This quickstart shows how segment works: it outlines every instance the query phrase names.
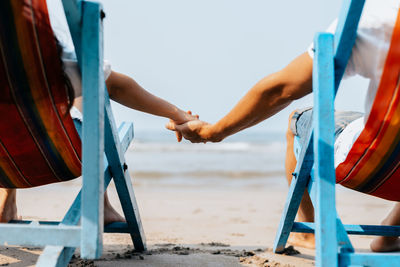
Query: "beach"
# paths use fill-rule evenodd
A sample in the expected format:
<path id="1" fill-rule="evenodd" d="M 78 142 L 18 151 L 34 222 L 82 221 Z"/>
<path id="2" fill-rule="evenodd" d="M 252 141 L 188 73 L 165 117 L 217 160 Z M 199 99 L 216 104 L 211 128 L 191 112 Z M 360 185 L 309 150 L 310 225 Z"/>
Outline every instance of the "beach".
<path id="1" fill-rule="evenodd" d="M 79 258 L 79 249 L 75 254 L 70 266 L 282 266 L 313 266 L 314 251 L 295 247 L 287 251 L 287 255 L 277 255 L 272 252 L 273 243 L 288 189 L 284 174 L 283 163 L 285 147 L 283 137 L 278 134 L 243 134 L 227 140 L 220 144 L 194 145 L 187 143 L 178 144 L 171 137 L 147 134 L 138 135 L 126 154 L 149 250 L 141 254 L 134 252 L 129 235 L 123 234 L 104 234 L 104 253 L 100 260 L 84 261 Z M 19 191 L 17 196 L 18 210 L 23 219 L 48 220 L 60 220 L 80 188 L 80 178 L 69 182 Z M 338 212 L 344 223 L 379 224 L 392 207 L 392 203 L 338 187 L 337 194 Z M 12 266 L 34 266 L 41 249 L 28 247 L 1 246 L 0 264 Z M 360 251 L 368 251 L 371 237 L 352 237 L 353 245 Z M 110 199 L 120 212 L 118 198 L 112 183 L 109 192 Z"/>

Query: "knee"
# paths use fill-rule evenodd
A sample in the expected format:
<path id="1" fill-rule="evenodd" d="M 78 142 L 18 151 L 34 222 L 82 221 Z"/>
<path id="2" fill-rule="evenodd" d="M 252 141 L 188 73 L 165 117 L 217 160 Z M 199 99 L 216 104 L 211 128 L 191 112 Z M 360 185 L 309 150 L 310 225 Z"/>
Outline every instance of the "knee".
<path id="1" fill-rule="evenodd" d="M 288 121 L 288 125 L 286 133 L 286 137 L 288 141 L 293 140 L 295 133 L 294 135 L 292 127 L 293 123 L 293 118 L 295 114 L 297 111 L 298 110 L 294 110 L 289 116 Z"/>

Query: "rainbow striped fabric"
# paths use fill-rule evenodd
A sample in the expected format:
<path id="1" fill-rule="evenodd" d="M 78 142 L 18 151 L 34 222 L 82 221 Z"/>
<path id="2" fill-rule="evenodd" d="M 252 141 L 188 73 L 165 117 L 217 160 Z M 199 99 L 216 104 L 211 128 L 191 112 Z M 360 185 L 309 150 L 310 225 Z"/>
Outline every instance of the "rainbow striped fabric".
<path id="1" fill-rule="evenodd" d="M 73 179 L 81 174 L 81 141 L 69 114 L 67 90 L 64 81 L 62 67 L 59 58 L 54 35 L 50 23 L 45 0 L 0 0 L 0 155 L 0 186 L 7 188 L 23 188 L 36 186 Z"/>
<path id="2" fill-rule="evenodd" d="M 382 198 L 390 200 L 400 201 L 400 89 L 399 81 L 400 75 L 400 13 L 399 13 L 393 33 L 390 47 L 385 64 L 379 87 L 373 104 L 372 109 L 364 129 L 354 144 L 345 161 L 336 168 L 336 178 L 337 182 L 349 188 Z"/>

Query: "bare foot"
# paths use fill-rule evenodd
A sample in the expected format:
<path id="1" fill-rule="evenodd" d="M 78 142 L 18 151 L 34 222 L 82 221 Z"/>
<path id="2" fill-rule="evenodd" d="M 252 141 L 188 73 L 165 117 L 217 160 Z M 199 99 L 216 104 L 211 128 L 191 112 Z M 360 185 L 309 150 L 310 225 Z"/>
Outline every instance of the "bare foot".
<path id="1" fill-rule="evenodd" d="M 288 240 L 288 243 L 296 247 L 301 247 L 310 249 L 314 249 L 315 247 L 315 241 L 314 234 L 308 233 L 291 233 Z"/>
<path id="2" fill-rule="evenodd" d="M 125 222 L 125 219 L 111 206 L 107 207 L 109 208 L 104 207 L 104 225 L 106 225 L 115 222 Z"/>
<path id="3" fill-rule="evenodd" d="M 0 188 L 0 222 L 2 223 L 6 223 L 12 220 L 17 220 L 21 218 L 17 216 L 16 196 L 16 190 L 14 189 L 8 189 Z"/>
<path id="4" fill-rule="evenodd" d="M 383 237 L 381 236 L 376 238 L 371 242 L 370 247 L 373 252 L 387 252 L 400 251 L 400 239 L 397 237 Z"/>
<path id="5" fill-rule="evenodd" d="M 105 193 L 104 204 L 104 225 L 106 225 L 115 222 L 125 222 L 126 220 L 114 209 L 109 201 L 107 193 Z"/>
<path id="6" fill-rule="evenodd" d="M 371 242 L 370 247 L 372 251 L 377 252 L 387 252 L 400 251 L 400 241 L 399 237 L 386 237 L 380 236 L 378 237 L 377 237 Z M 395 225 L 400 225 L 400 203 L 396 203 L 394 207 L 391 211 L 382 222 L 381 224 L 384 225 L 394 226 Z"/>

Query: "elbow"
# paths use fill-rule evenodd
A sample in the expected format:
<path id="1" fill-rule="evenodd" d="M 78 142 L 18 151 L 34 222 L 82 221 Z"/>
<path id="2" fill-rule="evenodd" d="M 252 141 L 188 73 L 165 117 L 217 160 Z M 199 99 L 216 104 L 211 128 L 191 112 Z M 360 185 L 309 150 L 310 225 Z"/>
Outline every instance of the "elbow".
<path id="1" fill-rule="evenodd" d="M 115 88 L 112 86 L 107 85 L 107 89 L 108 93 L 110 99 L 114 99 L 115 97 Z"/>
<path id="2" fill-rule="evenodd" d="M 115 95 L 115 85 L 113 84 L 113 80 L 109 77 L 106 81 L 105 83 L 108 94 L 111 99 L 113 99 Z"/>
<path id="3" fill-rule="evenodd" d="M 112 72 L 110 76 L 108 78 L 105 83 L 106 85 L 109 97 L 111 99 L 115 100 L 118 94 L 119 90 L 118 78 L 114 71 Z"/>

